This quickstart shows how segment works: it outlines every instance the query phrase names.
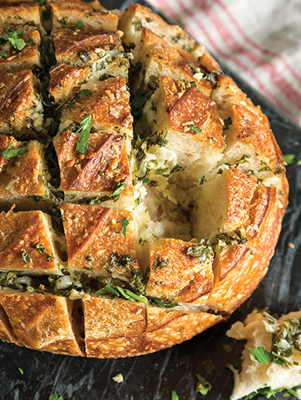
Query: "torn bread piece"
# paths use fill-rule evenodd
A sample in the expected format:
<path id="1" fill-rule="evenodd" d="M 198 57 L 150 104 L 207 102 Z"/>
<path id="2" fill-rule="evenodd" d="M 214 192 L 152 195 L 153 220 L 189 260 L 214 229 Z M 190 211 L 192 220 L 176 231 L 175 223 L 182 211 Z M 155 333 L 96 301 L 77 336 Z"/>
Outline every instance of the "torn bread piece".
<path id="1" fill-rule="evenodd" d="M 39 30 L 33 26 L 18 26 L 14 28 L 0 28 L 0 35 L 12 35 L 17 31 L 17 37 L 23 39 L 25 46 L 21 50 L 16 48 L 7 40 L 1 40 L 0 49 L 0 73 L 11 73 L 29 69 L 35 70 L 37 68 L 41 69 L 42 67 L 41 57 L 39 49 L 41 42 L 41 38 Z"/>
<path id="2" fill-rule="evenodd" d="M 65 29 L 55 31 L 53 37 L 55 49 L 55 56 L 58 63 L 63 63 L 85 67 L 90 67 L 94 78 L 97 79 L 103 79 L 108 76 L 121 77 L 127 78 L 131 58 L 123 49 L 120 39 L 120 33 L 85 28 L 71 29 Z"/>
<path id="3" fill-rule="evenodd" d="M 74 28 L 79 21 L 82 21 L 84 27 L 95 29 L 101 29 L 115 32 L 117 30 L 118 18 L 117 16 L 106 9 L 97 1 L 93 1 L 88 3 L 80 0 L 57 0 L 51 1 L 52 15 L 52 22 L 53 32 L 58 29 L 65 28 Z"/>
<path id="4" fill-rule="evenodd" d="M 197 88 L 189 83 L 188 86 L 182 80 L 174 80 L 167 76 L 161 78 L 159 87 L 146 104 L 143 110 L 143 115 L 139 125 L 140 131 L 150 126 L 153 131 L 164 132 L 167 142 L 166 149 L 176 153 L 179 165 L 184 167 L 186 175 L 191 177 L 198 178 L 210 171 L 222 159 L 224 148 L 224 144 L 223 127 L 219 117 L 216 103 L 204 94 Z"/>
<path id="5" fill-rule="evenodd" d="M 18 138 L 34 138 L 42 135 L 43 129 L 43 122 L 44 118 L 43 113 L 43 107 L 41 99 L 41 96 L 35 88 L 35 78 L 31 70 L 25 70 L 20 72 L 5 74 L 0 74 L 0 134 L 8 134 Z"/>
<path id="6" fill-rule="evenodd" d="M 81 356 L 85 355 L 80 345 L 82 341 L 78 331 L 74 325 L 72 313 L 73 302 L 65 297 L 52 295 L 46 295 L 35 293 L 17 293 L 10 291 L 0 291 L 0 302 L 6 313 L 18 340 L 19 345 L 43 351 L 50 351 L 54 353 Z"/>
<path id="7" fill-rule="evenodd" d="M 190 339 L 197 334 L 224 320 L 224 318 L 220 315 L 214 315 L 207 313 L 189 313 L 181 311 L 164 309 L 159 307 L 147 306 L 146 310 L 147 322 L 146 333 L 143 347 L 145 354 L 161 350 Z"/>
<path id="8" fill-rule="evenodd" d="M 79 201 L 86 201 L 94 205 L 101 204 L 120 208 L 125 207 L 129 208 L 133 207 L 134 197 L 134 190 L 132 184 L 132 180 L 129 168 L 125 140 L 119 134 L 90 133 L 88 142 L 86 155 L 80 153 L 76 150 L 79 138 L 79 133 L 75 133 L 70 131 L 66 131 L 54 138 L 54 144 L 57 155 L 60 168 L 61 178 L 61 183 L 60 187 L 65 193 L 66 201 L 78 202 Z"/>
<path id="9" fill-rule="evenodd" d="M 239 340 L 247 340 L 242 356 L 243 360 L 241 373 L 231 367 L 234 374 L 234 388 L 230 398 L 232 400 L 237 400 L 251 394 L 253 398 L 257 393 L 260 394 L 263 389 L 271 389 L 270 393 L 276 393 L 283 390 L 292 388 L 301 384 L 300 366 L 301 360 L 300 344 L 298 340 L 300 333 L 300 323 L 301 311 L 292 312 L 277 319 L 264 310 L 260 311 L 254 310 L 246 319 L 243 323 L 239 321 L 233 324 L 227 332 L 227 336 Z M 267 363 L 261 363 L 250 358 L 253 355 L 249 349 L 256 351 L 260 347 L 271 354 L 271 361 Z"/>
<path id="10" fill-rule="evenodd" d="M 150 268 L 146 290 L 146 295 L 156 298 L 162 298 L 179 302 L 189 303 L 194 301 L 203 297 L 211 291 L 213 287 L 213 279 L 212 264 L 214 256 L 213 250 L 210 246 L 200 245 L 198 246 L 194 243 L 189 243 L 174 239 L 161 239 L 157 240 L 152 240 L 149 245 L 150 254 L 146 264 Z M 194 255 L 199 253 L 199 256 Z"/>
<path id="11" fill-rule="evenodd" d="M 238 168 L 246 172 L 252 173 L 267 186 L 274 186 L 277 190 L 277 196 L 285 211 L 287 204 L 288 183 L 285 177 L 285 166 L 282 154 L 270 129 L 269 123 L 265 115 L 263 115 L 259 107 L 255 107 L 247 97 L 236 85 L 231 78 L 225 75 L 219 75 L 216 87 L 212 92 L 211 96 L 217 103 L 219 113 L 225 124 L 225 136 L 226 146 L 223 163 L 233 164 L 244 157 L 244 162 L 240 162 Z"/>
<path id="12" fill-rule="evenodd" d="M 163 38 L 171 46 L 176 46 L 188 52 L 191 51 L 195 43 L 193 39 L 181 28 L 177 25 L 170 25 L 166 22 L 158 15 L 152 12 L 150 9 L 139 4 L 131 4 L 121 16 L 119 22 L 119 27 L 124 33 L 123 40 L 131 49 L 135 57 L 139 56 L 140 46 L 142 38 L 142 29 L 145 28 L 152 31 L 157 35 Z"/>
<path id="13" fill-rule="evenodd" d="M 50 71 L 50 75 L 49 94 L 53 97 L 54 103 L 63 103 L 67 101 L 73 101 L 74 97 L 79 95 L 80 87 L 91 75 L 90 67 L 82 67 L 74 65 L 69 65 L 62 63 L 51 67 Z"/>
<path id="14" fill-rule="evenodd" d="M 110 78 L 103 81 L 90 80 L 86 84 L 81 86 L 82 90 L 86 89 L 89 92 L 80 93 L 78 101 L 64 106 L 61 117 L 61 123 L 59 128 L 59 132 L 63 132 L 76 124 L 79 125 L 87 114 L 91 114 L 92 124 L 92 129 L 95 131 L 111 133 L 115 132 L 132 137 L 132 117 L 130 111 L 129 99 L 130 95 L 127 88 L 126 82 L 124 78 Z"/>
<path id="15" fill-rule="evenodd" d="M 1 270 L 6 272 L 11 271 L 21 271 L 27 274 L 60 274 L 60 269 L 61 261 L 57 253 L 55 242 L 56 236 L 53 231 L 49 216 L 40 211 L 13 212 L 13 208 L 5 214 L 4 210 L 0 215 L 0 233 L 1 237 L 0 250 L 0 260 Z"/>
<path id="16" fill-rule="evenodd" d="M 97 206 L 89 206 L 65 203 L 61 205 L 61 210 L 65 234 L 66 235 L 68 256 L 68 266 L 70 270 L 80 271 L 84 271 L 91 276 L 98 276 L 118 278 L 122 279 L 122 277 L 130 278 L 132 271 L 139 270 L 136 253 L 135 244 L 135 230 L 132 213 L 128 211 L 115 210 L 108 208 L 104 208 Z"/>
<path id="17" fill-rule="evenodd" d="M 1 4 L 0 9 L 0 28 L 15 27 L 21 25 L 26 25 L 35 26 L 41 29 L 40 10 L 39 6 L 37 4 L 27 3 L 24 2 L 23 4 L 11 4 L 5 5 Z"/>
<path id="18" fill-rule="evenodd" d="M 85 344 L 87 357 L 108 358 L 112 358 L 134 356 L 143 353 L 145 349 L 144 340 L 146 329 L 146 321 L 145 308 L 144 304 L 120 299 L 113 299 L 102 297 L 94 297 L 87 295 L 82 299 L 84 315 L 85 335 Z"/>
<path id="19" fill-rule="evenodd" d="M 8 211 L 14 203 L 18 210 L 42 209 L 45 211 L 51 205 L 49 189 L 44 184 L 48 175 L 48 171 L 44 157 L 44 147 L 39 141 L 20 142 L 16 141 L 12 136 L 9 137 L 0 135 L 0 205 L 2 209 Z"/>
<path id="20" fill-rule="evenodd" d="M 139 56 L 135 60 L 136 64 L 136 70 L 141 65 L 138 77 L 133 76 L 134 92 L 142 89 L 145 94 L 150 90 L 155 90 L 159 83 L 161 76 L 169 76 L 174 79 L 186 81 L 186 84 L 194 84 L 208 97 L 211 91 L 211 83 L 203 79 L 203 74 L 201 73 L 197 63 L 193 56 L 184 51 L 180 51 L 170 46 L 160 37 L 153 32 L 145 28 L 142 28 L 142 41 Z"/>

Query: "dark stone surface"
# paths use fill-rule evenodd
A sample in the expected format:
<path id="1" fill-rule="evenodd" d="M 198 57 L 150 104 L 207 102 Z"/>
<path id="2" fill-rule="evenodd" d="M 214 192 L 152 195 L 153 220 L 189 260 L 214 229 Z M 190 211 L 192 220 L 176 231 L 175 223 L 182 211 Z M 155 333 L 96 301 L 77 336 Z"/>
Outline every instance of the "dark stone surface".
<path id="1" fill-rule="evenodd" d="M 213 387 L 206 397 L 206 400 L 225 400 L 229 398 L 233 384 L 232 372 L 224 366 L 239 357 L 243 344 L 227 338 L 225 333 L 235 321 L 244 319 L 253 307 L 267 307 L 272 311 L 280 314 L 301 309 L 301 247 L 301 168 L 291 164 L 286 170 L 290 185 L 290 203 L 283 222 L 283 228 L 269 271 L 249 300 L 235 312 L 227 323 L 218 325 L 182 344 L 166 350 L 150 355 L 126 359 L 110 360 L 84 359 L 73 357 L 50 354 L 17 347 L 11 344 L 0 343 L 0 400 L 48 400 L 50 394 L 56 392 L 66 400 L 160 400 L 171 399 L 171 393 L 174 389 L 181 400 L 201 400 L 203 396 L 195 393 L 197 381 L 195 374 L 199 373 L 207 378 Z M 284 154 L 292 153 L 296 154 L 296 159 L 301 159 L 301 129 L 297 127 L 285 117 L 273 106 L 228 70 L 224 68 L 255 103 L 260 105 L 264 113 L 269 117 L 272 129 Z M 202 362 L 211 360 L 216 369 L 211 375 L 204 370 Z M 111 379 L 120 372 L 124 376 L 124 383 L 118 384 Z M 110 8 L 118 6 L 119 1 L 102 1 L 104 5 Z M 232 351 L 229 355 L 222 350 L 223 343 L 231 344 Z M 295 245 L 294 250 L 287 246 L 290 241 Z M 282 394 L 277 394 L 275 399 L 285 399 Z M 19 373 L 18 368 L 23 368 L 24 376 Z"/>

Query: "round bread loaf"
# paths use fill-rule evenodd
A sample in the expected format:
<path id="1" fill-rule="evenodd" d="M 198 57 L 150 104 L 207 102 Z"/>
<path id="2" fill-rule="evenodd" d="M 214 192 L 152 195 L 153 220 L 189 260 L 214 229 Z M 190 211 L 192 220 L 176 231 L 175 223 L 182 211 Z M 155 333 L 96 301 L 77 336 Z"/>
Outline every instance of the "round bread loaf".
<path id="1" fill-rule="evenodd" d="M 0 95 L 0 339 L 22 346 L 63 354 L 102 358 L 131 356 L 155 352 L 186 340 L 225 319 L 250 296 L 267 270 L 276 245 L 288 199 L 288 186 L 283 158 L 265 116 L 221 69 L 202 44 L 197 44 L 178 26 L 169 25 L 149 9 L 134 3 L 123 13 L 106 11 L 97 1 L 86 3 L 79 0 L 53 0 L 42 7 L 29 3 L 1 5 Z"/>

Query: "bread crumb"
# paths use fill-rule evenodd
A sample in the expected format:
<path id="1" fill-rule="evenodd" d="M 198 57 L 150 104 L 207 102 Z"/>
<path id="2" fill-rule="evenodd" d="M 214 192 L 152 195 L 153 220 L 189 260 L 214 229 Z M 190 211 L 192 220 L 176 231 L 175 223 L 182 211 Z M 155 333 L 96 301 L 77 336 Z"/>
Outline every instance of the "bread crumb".
<path id="1" fill-rule="evenodd" d="M 114 377 L 112 377 L 113 380 L 118 383 L 122 383 L 124 381 L 123 376 L 122 374 L 118 374 Z"/>
<path id="2" fill-rule="evenodd" d="M 289 242 L 288 245 L 290 248 L 294 249 L 295 247 L 295 245 L 293 243 Z"/>

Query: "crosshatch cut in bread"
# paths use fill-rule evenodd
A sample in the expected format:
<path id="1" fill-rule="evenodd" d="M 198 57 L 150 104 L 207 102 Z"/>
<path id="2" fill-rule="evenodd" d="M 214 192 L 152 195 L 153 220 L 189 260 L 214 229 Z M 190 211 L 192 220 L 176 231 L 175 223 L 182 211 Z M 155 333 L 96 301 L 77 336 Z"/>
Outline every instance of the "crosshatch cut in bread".
<path id="1" fill-rule="evenodd" d="M 288 186 L 283 158 L 265 116 L 221 69 L 203 45 L 197 44 L 180 26 L 171 26 L 147 8 L 133 3 L 123 12 L 106 10 L 98 1 L 87 3 L 80 0 L 49 0 L 42 6 L 23 1 L 0 3 L 0 333 L 1 340 L 21 346 L 63 354 L 101 358 L 134 356 L 154 352 L 182 342 L 225 319 L 250 296 L 266 273 L 277 242 L 288 200 Z"/>

